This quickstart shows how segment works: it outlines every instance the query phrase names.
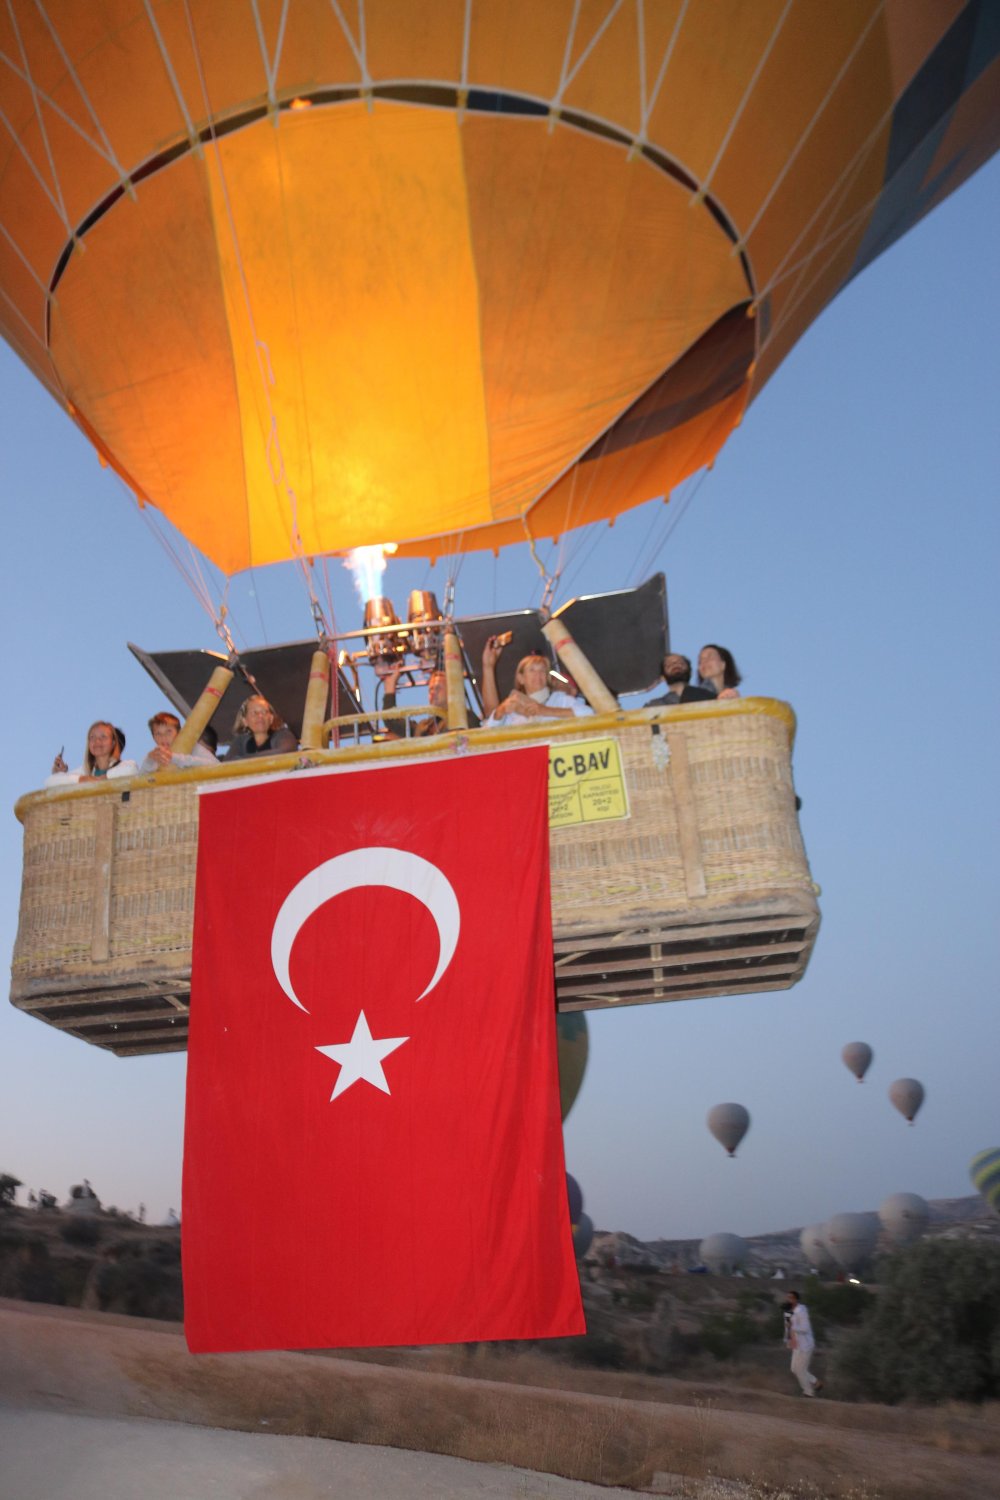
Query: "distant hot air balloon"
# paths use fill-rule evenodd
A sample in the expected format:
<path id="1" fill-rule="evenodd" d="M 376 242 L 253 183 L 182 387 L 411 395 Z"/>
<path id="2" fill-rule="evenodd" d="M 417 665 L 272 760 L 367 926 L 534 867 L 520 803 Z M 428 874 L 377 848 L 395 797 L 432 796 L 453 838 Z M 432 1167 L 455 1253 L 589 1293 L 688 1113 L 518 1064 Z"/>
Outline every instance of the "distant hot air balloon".
<path id="1" fill-rule="evenodd" d="M 929 1221 L 930 1211 L 928 1204 L 920 1195 L 904 1192 L 892 1195 L 883 1202 L 878 1211 L 878 1217 L 894 1245 L 902 1246 L 913 1242 L 921 1237 Z"/>
<path id="2" fill-rule="evenodd" d="M 707 1125 L 714 1137 L 723 1145 L 730 1157 L 734 1156 L 737 1147 L 745 1136 L 750 1124 L 750 1114 L 742 1104 L 729 1102 L 714 1106 L 707 1114 Z"/>
<path id="3" fill-rule="evenodd" d="M 972 1182 L 991 1208 L 1000 1216 L 1000 1148 L 991 1148 L 978 1153 L 971 1161 L 969 1171 Z"/>
<path id="4" fill-rule="evenodd" d="M 888 1091 L 890 1101 L 911 1125 L 926 1095 L 923 1086 L 918 1080 L 910 1078 L 899 1078 L 891 1084 Z"/>
<path id="5" fill-rule="evenodd" d="M 589 1036 L 586 1015 L 582 1012 L 565 1012 L 557 1015 L 557 1039 L 561 1116 L 565 1120 L 579 1093 L 587 1065 L 589 1049 Z"/>
<path id="6" fill-rule="evenodd" d="M 849 1273 L 858 1273 L 871 1258 L 877 1240 L 878 1220 L 874 1214 L 864 1213 L 841 1213 L 831 1218 L 826 1225 L 824 1232 L 826 1241 L 834 1258 L 841 1269 Z"/>
<path id="7" fill-rule="evenodd" d="M 582 1190 L 574 1177 L 567 1173 L 566 1182 L 569 1206 L 570 1224 L 576 1226 L 580 1221 L 583 1208 L 583 1199 Z"/>
<path id="8" fill-rule="evenodd" d="M 716 1274 L 730 1274 L 743 1266 L 746 1262 L 748 1250 L 747 1244 L 741 1237 L 731 1233 L 715 1233 L 702 1240 L 699 1247 L 700 1259 Z"/>
<path id="9" fill-rule="evenodd" d="M 574 1253 L 577 1260 L 582 1259 L 589 1249 L 593 1239 L 594 1228 L 592 1220 L 586 1213 L 581 1213 L 578 1221 L 573 1227 L 573 1243 Z"/>
<path id="10" fill-rule="evenodd" d="M 843 1062 L 860 1083 L 862 1082 L 873 1058 L 872 1048 L 864 1042 L 852 1042 L 845 1045 L 841 1054 Z"/>
<path id="11" fill-rule="evenodd" d="M 825 1235 L 825 1225 L 814 1225 L 802 1229 L 800 1236 L 800 1246 L 809 1263 L 819 1271 L 825 1273 L 831 1273 L 837 1270 L 837 1263 L 828 1246 Z"/>

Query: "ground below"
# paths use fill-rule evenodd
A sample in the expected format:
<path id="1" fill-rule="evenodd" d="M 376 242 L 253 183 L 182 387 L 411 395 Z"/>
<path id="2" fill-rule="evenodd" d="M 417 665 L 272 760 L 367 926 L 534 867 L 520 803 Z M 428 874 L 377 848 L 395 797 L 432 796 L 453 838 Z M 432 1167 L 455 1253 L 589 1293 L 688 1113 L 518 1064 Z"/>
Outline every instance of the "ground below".
<path id="1" fill-rule="evenodd" d="M 220 1500 L 351 1495 L 558 1497 L 589 1494 L 591 1484 L 691 1496 L 764 1496 L 776 1492 L 842 1500 L 1000 1500 L 1000 1411 L 996 1408 L 903 1409 L 805 1399 L 780 1391 L 734 1383 L 570 1369 L 543 1355 L 491 1349 L 410 1351 L 379 1356 L 282 1353 L 198 1357 L 188 1354 L 180 1325 L 98 1312 L 0 1300 L 1 1493 L 5 1500 L 112 1500 L 139 1492 L 120 1487 L 142 1474 L 144 1500 L 213 1494 Z M 332 1439 L 288 1457 L 269 1438 Z M 243 1488 L 193 1480 L 197 1458 Z M 169 1423 L 222 1431 L 172 1444 Z M 459 1469 L 435 1469 L 433 1455 L 466 1461 Z M 236 1433 L 257 1435 L 249 1449 L 226 1441 Z M 145 1474 L 164 1475 L 162 1490 L 146 1483 Z M 368 1464 L 374 1489 L 353 1471 Z"/>

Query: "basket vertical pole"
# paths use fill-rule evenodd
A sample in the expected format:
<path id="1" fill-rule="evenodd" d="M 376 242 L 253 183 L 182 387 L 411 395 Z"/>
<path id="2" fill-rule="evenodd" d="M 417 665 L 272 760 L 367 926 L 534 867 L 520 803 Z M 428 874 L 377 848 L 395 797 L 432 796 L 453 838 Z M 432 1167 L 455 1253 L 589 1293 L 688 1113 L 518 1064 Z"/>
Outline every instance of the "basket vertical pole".
<path id="1" fill-rule="evenodd" d="M 313 654 L 306 693 L 300 742 L 303 750 L 324 749 L 324 738 L 323 731 L 329 694 L 331 665 L 328 653 L 320 648 Z"/>

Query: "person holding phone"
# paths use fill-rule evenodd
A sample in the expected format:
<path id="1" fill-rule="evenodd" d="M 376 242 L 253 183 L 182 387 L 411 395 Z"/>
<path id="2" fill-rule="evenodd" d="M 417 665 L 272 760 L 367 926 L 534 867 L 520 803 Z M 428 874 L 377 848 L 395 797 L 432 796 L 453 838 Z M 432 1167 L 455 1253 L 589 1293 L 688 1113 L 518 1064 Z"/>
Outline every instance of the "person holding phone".
<path id="1" fill-rule="evenodd" d="M 53 761 L 52 773 L 46 780 L 46 787 L 93 782 L 107 778 L 135 775 L 137 769 L 135 761 L 122 759 L 125 742 L 124 733 L 109 721 L 95 721 L 88 730 L 86 750 L 80 767 L 70 770 L 60 751 Z"/>

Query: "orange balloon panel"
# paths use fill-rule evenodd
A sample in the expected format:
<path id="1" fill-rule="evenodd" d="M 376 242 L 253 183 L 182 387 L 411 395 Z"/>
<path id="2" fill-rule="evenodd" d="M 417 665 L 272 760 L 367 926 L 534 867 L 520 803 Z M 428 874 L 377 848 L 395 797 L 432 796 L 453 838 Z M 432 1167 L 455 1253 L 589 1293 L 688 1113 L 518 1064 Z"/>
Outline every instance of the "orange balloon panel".
<path id="1" fill-rule="evenodd" d="M 616 516 L 711 462 L 758 387 L 839 288 L 996 149 L 998 39 L 984 0 L 798 0 L 504 0 L 366 0 L 364 7 L 311 0 L 223 8 L 214 0 L 68 0 L 58 7 L 11 0 L 0 9 L 0 329 L 142 500 L 156 505 L 225 570 L 391 539 L 409 554 L 494 546 Z"/>

